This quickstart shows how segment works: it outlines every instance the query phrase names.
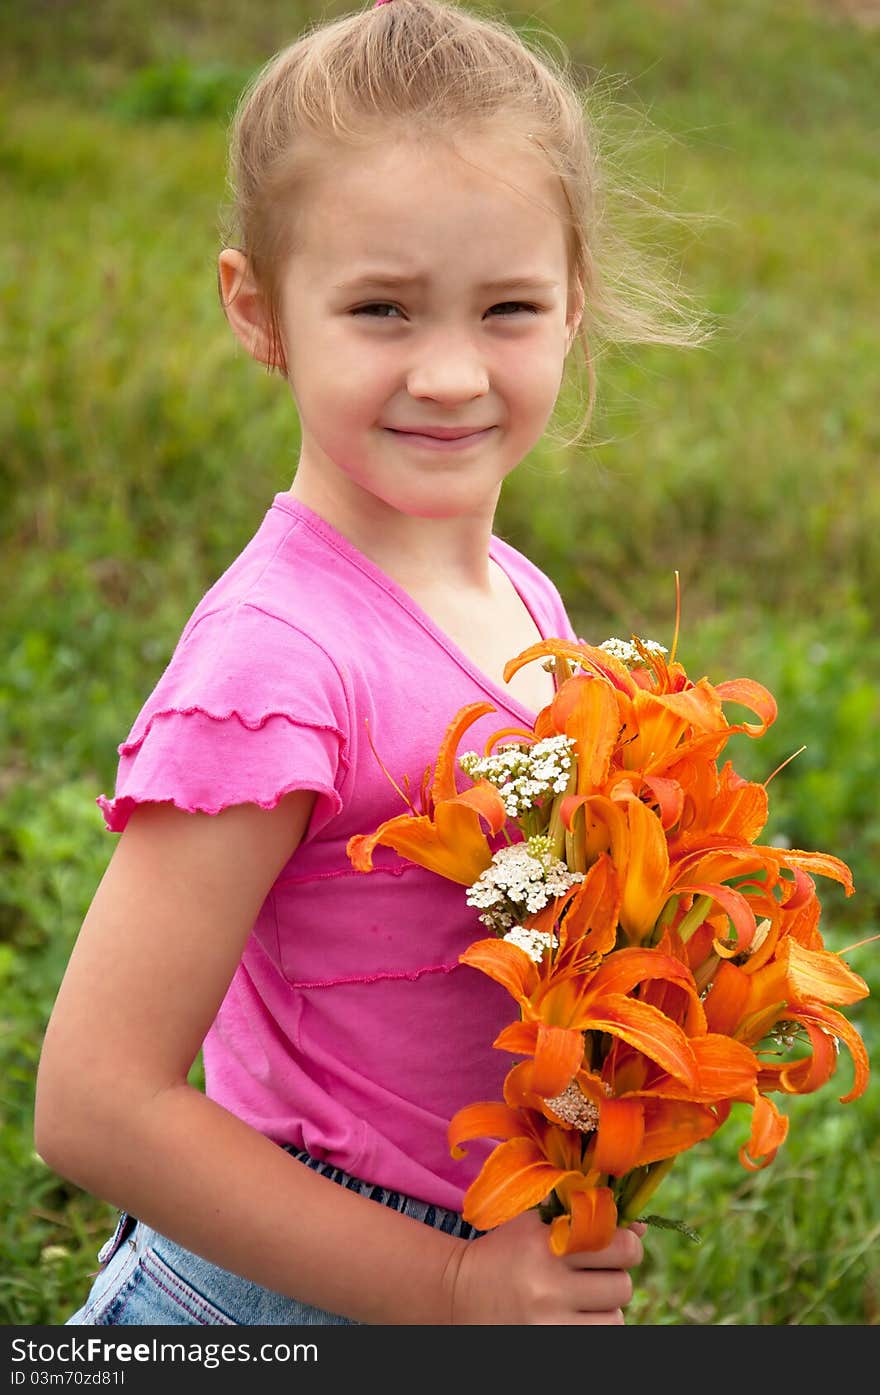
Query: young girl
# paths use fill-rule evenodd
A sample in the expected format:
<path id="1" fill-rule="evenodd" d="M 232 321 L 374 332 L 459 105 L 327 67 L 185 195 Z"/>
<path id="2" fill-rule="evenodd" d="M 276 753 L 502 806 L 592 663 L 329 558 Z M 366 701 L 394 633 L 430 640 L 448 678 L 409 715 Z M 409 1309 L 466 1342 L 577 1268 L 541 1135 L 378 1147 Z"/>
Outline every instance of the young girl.
<path id="1" fill-rule="evenodd" d="M 463 1163 L 451 1158 L 446 1129 L 457 1108 L 498 1094 L 510 1060 L 490 1044 L 510 1013 L 505 990 L 457 960 L 481 929 L 460 887 L 380 849 L 372 876 L 351 868 L 346 843 L 402 810 L 385 772 L 418 786 L 452 714 L 466 703 L 489 700 L 496 711 L 467 734 L 472 745 L 503 723 L 530 721 L 553 693 L 551 675 L 535 664 L 504 685 L 504 662 L 540 637 L 574 634 L 555 586 L 492 530 L 502 483 L 542 437 L 558 396 L 569 349 L 616 310 L 593 261 L 595 167 L 580 96 L 563 70 L 505 26 L 434 0 L 380 0 L 377 6 L 312 30 L 265 67 L 242 101 L 233 129 L 231 169 L 241 243 L 220 253 L 219 283 L 229 325 L 250 354 L 286 377 L 300 418 L 301 450 L 291 490 L 276 495 L 252 539 L 199 603 L 120 752 L 116 797 L 98 800 L 118 844 L 84 922 L 46 1034 L 37 1087 L 36 1146 L 51 1168 L 122 1209 L 118 1228 L 99 1254 L 103 1266 L 72 1324 L 621 1324 L 641 1252 L 641 1227 L 622 1230 L 606 1251 L 554 1258 L 535 1211 L 481 1235 L 460 1218 L 463 1194 L 493 1144 L 473 1145 Z M 206 1092 L 187 1082 L 202 1047 Z"/>

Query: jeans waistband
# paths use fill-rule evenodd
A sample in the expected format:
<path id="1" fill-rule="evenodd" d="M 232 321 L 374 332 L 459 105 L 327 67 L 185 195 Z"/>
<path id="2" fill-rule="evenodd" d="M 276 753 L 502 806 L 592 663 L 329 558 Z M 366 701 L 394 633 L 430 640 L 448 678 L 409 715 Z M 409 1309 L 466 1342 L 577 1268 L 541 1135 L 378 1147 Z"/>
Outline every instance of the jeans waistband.
<path id="1" fill-rule="evenodd" d="M 363 1180 L 326 1161 L 318 1160 L 307 1152 L 292 1145 L 282 1145 L 284 1150 L 314 1171 L 344 1187 L 399 1212 L 406 1214 L 450 1235 L 466 1239 L 474 1239 L 484 1233 L 465 1221 L 458 1213 Z"/>

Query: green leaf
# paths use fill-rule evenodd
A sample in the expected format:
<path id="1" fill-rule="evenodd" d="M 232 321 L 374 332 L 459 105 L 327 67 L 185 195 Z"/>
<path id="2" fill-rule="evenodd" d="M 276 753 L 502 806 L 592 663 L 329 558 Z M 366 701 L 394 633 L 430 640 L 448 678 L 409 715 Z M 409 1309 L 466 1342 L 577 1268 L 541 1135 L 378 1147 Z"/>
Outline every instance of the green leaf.
<path id="1" fill-rule="evenodd" d="M 702 1238 L 697 1231 L 681 1220 L 651 1214 L 637 1218 L 642 1223 L 658 1228 L 678 1231 L 697 1244 L 702 1244 Z"/>

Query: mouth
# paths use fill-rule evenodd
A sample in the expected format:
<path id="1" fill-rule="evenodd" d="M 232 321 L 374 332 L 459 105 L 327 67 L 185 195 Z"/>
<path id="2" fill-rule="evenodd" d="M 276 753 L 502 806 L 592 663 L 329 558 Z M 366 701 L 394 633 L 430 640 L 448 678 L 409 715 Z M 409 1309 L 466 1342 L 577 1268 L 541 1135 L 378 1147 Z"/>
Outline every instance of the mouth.
<path id="1" fill-rule="evenodd" d="M 410 443 L 436 449 L 463 449 L 486 438 L 495 428 L 429 427 L 418 430 L 407 430 L 395 428 L 385 428 L 392 434 Z"/>

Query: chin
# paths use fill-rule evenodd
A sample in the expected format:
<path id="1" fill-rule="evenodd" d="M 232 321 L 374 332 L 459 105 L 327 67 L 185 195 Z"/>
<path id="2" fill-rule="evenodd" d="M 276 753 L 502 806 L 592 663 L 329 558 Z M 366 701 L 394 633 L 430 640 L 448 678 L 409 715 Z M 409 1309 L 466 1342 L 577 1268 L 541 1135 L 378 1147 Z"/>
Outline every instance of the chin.
<path id="1" fill-rule="evenodd" d="M 401 505 L 399 511 L 407 516 L 429 520 L 446 521 L 458 518 L 468 518 L 494 510 L 494 500 L 478 499 L 462 499 L 450 498 L 448 492 L 444 497 L 427 500 L 417 499 Z"/>

